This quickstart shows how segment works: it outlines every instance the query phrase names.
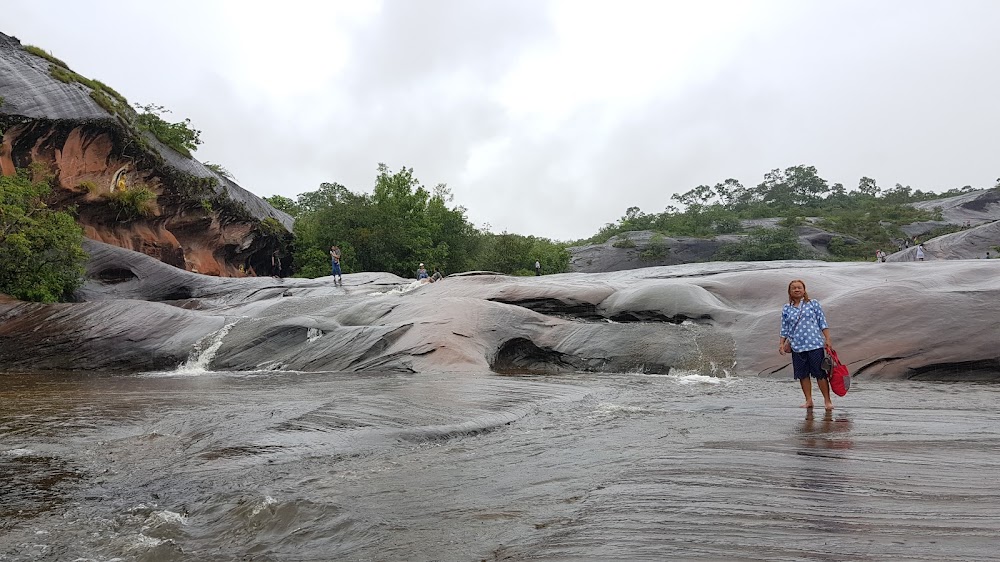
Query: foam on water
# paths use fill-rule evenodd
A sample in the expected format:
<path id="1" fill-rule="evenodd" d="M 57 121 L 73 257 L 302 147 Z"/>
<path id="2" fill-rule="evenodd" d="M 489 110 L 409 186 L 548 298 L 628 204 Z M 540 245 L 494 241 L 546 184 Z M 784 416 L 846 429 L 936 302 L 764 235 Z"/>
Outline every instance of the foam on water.
<path id="1" fill-rule="evenodd" d="M 187 361 L 178 367 L 174 374 L 191 375 L 196 375 L 203 374 L 209 371 L 210 365 L 218 350 L 221 346 L 225 337 L 231 329 L 240 320 L 236 320 L 227 324 L 222 328 L 216 332 L 207 336 L 196 344 Z"/>
<path id="2" fill-rule="evenodd" d="M 5 456 L 15 457 L 19 457 L 28 455 L 32 455 L 34 453 L 32 450 L 23 448 L 17 448 L 15 449 L 11 449 L 4 451 L 0 452 L 0 455 Z"/>
<path id="3" fill-rule="evenodd" d="M 315 328 L 308 328 L 307 333 L 307 339 L 308 343 L 312 343 L 316 341 L 321 338 L 325 334 L 322 330 Z"/>
<path id="4" fill-rule="evenodd" d="M 389 290 L 381 292 L 375 292 L 369 293 L 369 296 L 399 296 L 413 291 L 422 287 L 427 284 L 419 280 L 415 280 L 405 285 L 399 285 Z"/>
<path id="5" fill-rule="evenodd" d="M 181 514 L 166 510 L 154 512 L 152 516 L 159 520 L 160 522 L 174 524 L 187 525 L 188 521 L 187 517 Z"/>
<path id="6" fill-rule="evenodd" d="M 261 513 L 264 510 L 278 503 L 275 499 L 270 496 L 265 496 L 260 503 L 254 506 L 251 513 L 251 517 L 254 517 Z"/>

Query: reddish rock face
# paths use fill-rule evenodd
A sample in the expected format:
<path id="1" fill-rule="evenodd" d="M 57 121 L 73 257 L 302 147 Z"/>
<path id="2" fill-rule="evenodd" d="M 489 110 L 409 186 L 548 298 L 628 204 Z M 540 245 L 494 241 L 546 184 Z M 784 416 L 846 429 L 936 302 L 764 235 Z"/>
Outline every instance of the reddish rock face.
<path id="1" fill-rule="evenodd" d="M 203 274 L 232 277 L 275 273 L 270 271 L 256 271 L 263 263 L 269 266 L 271 253 L 282 245 L 282 241 L 271 239 L 258 231 L 256 220 L 248 221 L 226 216 L 211 208 L 212 190 L 200 195 L 184 195 L 182 186 L 177 185 L 177 173 L 166 173 L 161 163 L 139 150 L 129 150 L 128 142 L 133 142 L 112 125 L 47 121 L 32 121 L 7 128 L 0 149 L 0 172 L 8 175 L 37 163 L 44 164 L 54 176 L 51 205 L 62 208 L 75 206 L 86 236 L 91 239 L 138 251 L 174 266 Z M 140 186 L 148 188 L 157 196 L 148 206 L 148 216 L 136 218 L 124 217 L 110 202 L 113 191 Z"/>

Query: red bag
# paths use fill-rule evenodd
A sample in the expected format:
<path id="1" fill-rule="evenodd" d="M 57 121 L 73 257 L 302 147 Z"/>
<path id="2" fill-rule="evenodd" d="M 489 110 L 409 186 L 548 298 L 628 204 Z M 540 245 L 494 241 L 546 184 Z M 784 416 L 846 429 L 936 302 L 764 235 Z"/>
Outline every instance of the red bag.
<path id="1" fill-rule="evenodd" d="M 832 347 L 828 347 L 827 352 L 832 361 L 833 365 L 829 377 L 831 390 L 838 396 L 845 396 L 850 388 L 851 382 L 851 376 L 846 366 L 842 364 L 836 352 Z"/>

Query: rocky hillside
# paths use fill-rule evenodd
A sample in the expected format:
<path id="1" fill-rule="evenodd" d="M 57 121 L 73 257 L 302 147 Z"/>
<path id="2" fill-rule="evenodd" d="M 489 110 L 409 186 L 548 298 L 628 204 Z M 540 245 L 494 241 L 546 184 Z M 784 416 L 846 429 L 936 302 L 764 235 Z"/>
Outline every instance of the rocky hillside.
<path id="1" fill-rule="evenodd" d="M 573 247 L 568 249 L 570 253 L 570 271 L 588 273 L 607 271 L 619 271 L 646 267 L 708 262 L 713 260 L 716 253 L 723 245 L 740 241 L 745 235 L 722 235 L 710 238 L 680 237 L 665 237 L 655 238 L 655 233 L 648 231 L 636 231 L 610 238 L 606 243 Z M 833 233 L 811 226 L 796 227 L 799 243 L 808 254 L 820 257 L 829 256 L 829 241 L 838 236 L 851 241 L 855 239 Z M 744 228 L 756 227 L 771 228 L 776 227 L 779 219 L 762 219 L 753 221 L 745 221 Z"/>
<path id="2" fill-rule="evenodd" d="M 5 176 L 30 167 L 35 173 L 51 175 L 54 192 L 51 204 L 60 208 L 74 206 L 87 237 L 143 253 L 179 268 L 211 275 L 238 276 L 249 274 L 274 274 L 271 256 L 287 256 L 292 218 L 196 160 L 160 142 L 155 136 L 135 127 L 136 114 L 123 97 L 108 86 L 77 74 L 56 58 L 25 49 L 17 39 L 0 33 L 0 170 Z M 290 259 L 282 263 L 287 274 Z"/>
<path id="3" fill-rule="evenodd" d="M 1000 189 L 995 188 L 967 193 L 957 196 L 914 203 L 915 207 L 933 212 L 940 207 L 942 220 L 913 223 L 902 227 L 904 234 L 922 239 L 928 259 L 964 259 L 985 258 L 988 251 L 993 258 L 1000 257 L 996 249 L 1000 244 Z M 726 235 L 709 238 L 664 237 L 653 243 L 654 233 L 649 231 L 635 231 L 613 237 L 604 243 L 570 248 L 570 271 L 588 273 L 606 271 L 618 271 L 645 267 L 707 262 L 712 260 L 722 245 L 739 241 L 744 235 Z M 800 246 L 810 255 L 821 259 L 830 255 L 829 246 L 832 240 L 839 237 L 849 243 L 858 242 L 854 238 L 827 231 L 811 225 L 795 227 Z M 777 228 L 780 218 L 741 221 L 743 228 Z M 961 231 L 926 240 L 924 236 L 937 228 L 950 227 L 968 227 Z M 915 261 L 915 247 L 889 255 L 889 261 Z M 819 219 L 812 217 L 805 220 L 813 224 Z M 664 251 L 658 251 L 656 244 L 662 244 Z"/>

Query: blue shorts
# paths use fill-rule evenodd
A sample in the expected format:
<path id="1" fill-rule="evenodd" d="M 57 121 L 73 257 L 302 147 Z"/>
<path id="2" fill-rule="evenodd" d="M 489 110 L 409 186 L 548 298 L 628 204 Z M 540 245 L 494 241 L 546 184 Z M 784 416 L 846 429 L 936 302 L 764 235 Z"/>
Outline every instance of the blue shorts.
<path id="1" fill-rule="evenodd" d="M 336 262 L 332 262 L 332 275 L 335 276 L 340 276 L 341 274 L 341 269 L 340 264 Z"/>
<path id="2" fill-rule="evenodd" d="M 799 380 L 807 378 L 811 376 L 816 379 L 826 379 L 827 375 L 822 368 L 822 364 L 825 353 L 823 348 L 799 352 L 792 352 L 792 362 L 794 375 L 794 379 Z"/>

